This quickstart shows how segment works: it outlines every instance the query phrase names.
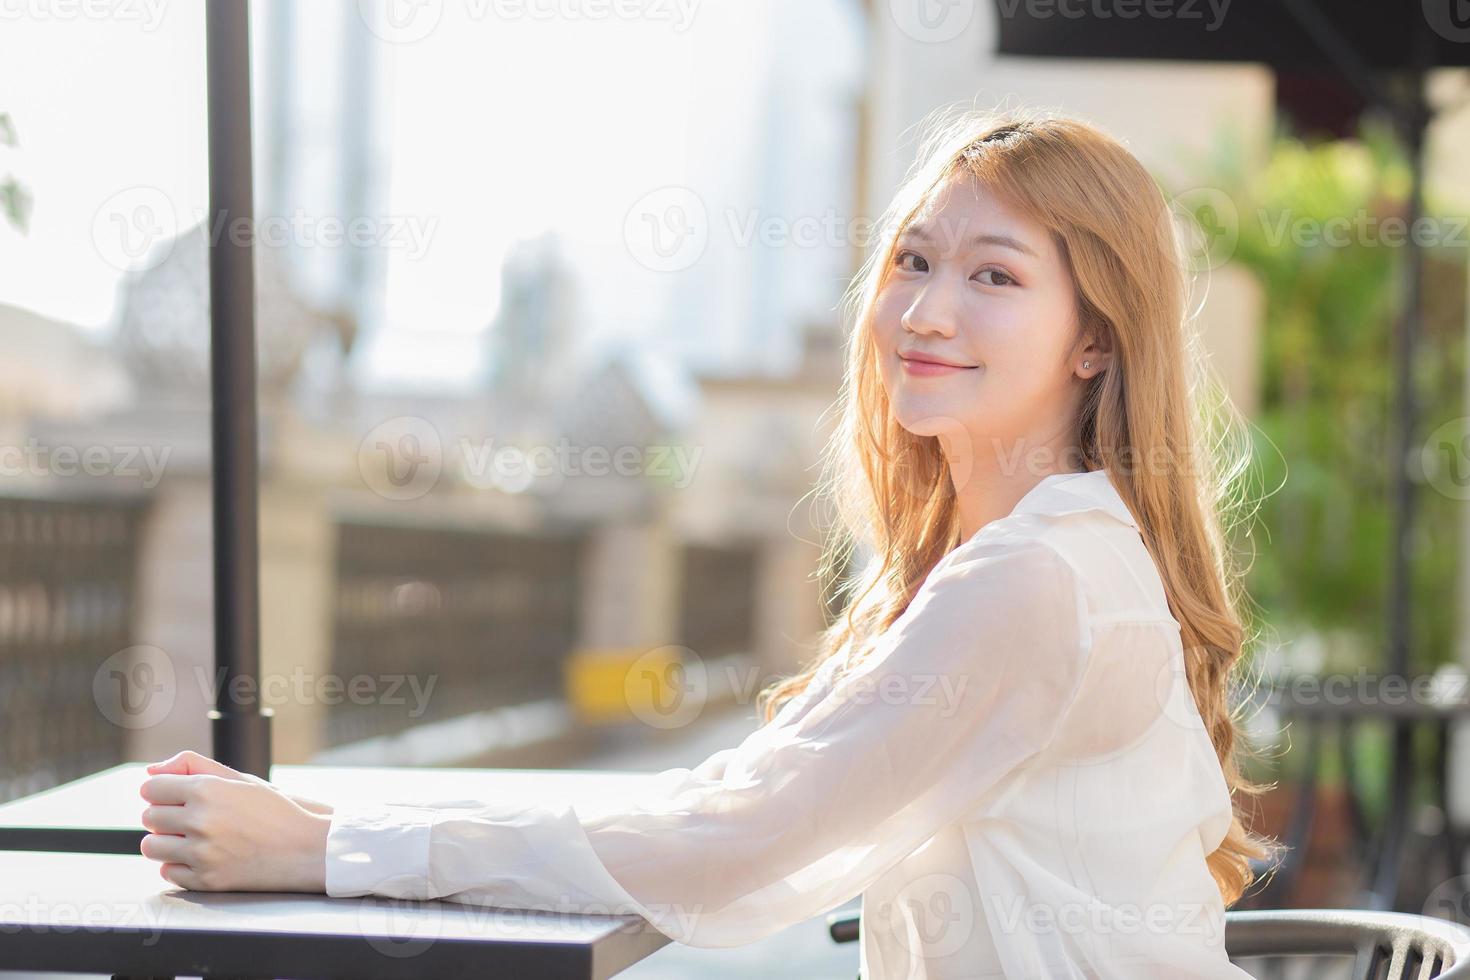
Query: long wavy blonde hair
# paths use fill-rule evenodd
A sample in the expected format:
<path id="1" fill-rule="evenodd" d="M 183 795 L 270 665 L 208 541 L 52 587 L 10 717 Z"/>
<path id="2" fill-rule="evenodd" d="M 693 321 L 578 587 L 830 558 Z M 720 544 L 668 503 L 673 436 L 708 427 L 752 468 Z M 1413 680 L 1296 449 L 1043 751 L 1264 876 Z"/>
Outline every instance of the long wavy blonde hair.
<path id="1" fill-rule="evenodd" d="M 1245 468 L 1244 456 L 1226 461 L 1210 431 L 1221 412 L 1198 395 L 1209 383 L 1196 340 L 1187 336 L 1188 258 L 1169 204 L 1151 175 L 1121 143 L 1086 123 L 1031 110 L 996 113 L 942 110 L 931 118 L 915 164 L 877 226 L 877 243 L 844 295 L 843 310 L 852 324 L 834 434 L 825 452 L 819 492 L 836 512 L 818 574 L 839 600 L 843 612 L 819 637 L 816 656 L 802 672 L 763 689 L 758 702 L 765 721 L 805 688 L 826 658 L 857 649 L 900 617 L 935 564 L 962 540 L 953 485 L 937 438 L 913 436 L 896 422 L 880 378 L 871 323 L 875 301 L 892 266 L 896 238 L 937 190 L 952 178 L 970 176 L 1051 230 L 1075 283 L 1080 330 L 1112 341 L 1114 364 L 1090 380 L 1076 423 L 1077 446 L 1086 469 L 1108 468 L 1133 515 L 1160 573 L 1172 613 L 1181 625 L 1188 680 L 1236 803 L 1232 827 L 1207 862 L 1227 906 L 1237 900 L 1254 879 L 1250 860 L 1275 856 L 1275 841 L 1249 833 L 1242 820 L 1241 796 L 1257 796 L 1264 788 L 1246 780 L 1236 755 L 1246 751 L 1231 704 L 1232 671 L 1240 660 L 1247 632 L 1239 611 L 1249 602 L 1222 527 L 1234 478 Z M 854 559 L 860 546 L 871 557 L 860 566 Z"/>

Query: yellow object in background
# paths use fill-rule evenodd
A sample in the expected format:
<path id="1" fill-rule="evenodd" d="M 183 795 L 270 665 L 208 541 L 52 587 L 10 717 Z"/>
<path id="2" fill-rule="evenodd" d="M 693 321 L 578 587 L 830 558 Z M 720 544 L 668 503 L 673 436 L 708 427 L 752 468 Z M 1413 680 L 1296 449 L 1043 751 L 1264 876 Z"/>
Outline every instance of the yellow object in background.
<path id="1" fill-rule="evenodd" d="M 676 680 L 682 660 L 680 646 L 655 647 L 583 648 L 574 652 L 566 661 L 563 669 L 566 698 L 581 721 L 590 724 L 629 721 L 648 717 L 651 712 L 658 712 L 679 694 Z"/>

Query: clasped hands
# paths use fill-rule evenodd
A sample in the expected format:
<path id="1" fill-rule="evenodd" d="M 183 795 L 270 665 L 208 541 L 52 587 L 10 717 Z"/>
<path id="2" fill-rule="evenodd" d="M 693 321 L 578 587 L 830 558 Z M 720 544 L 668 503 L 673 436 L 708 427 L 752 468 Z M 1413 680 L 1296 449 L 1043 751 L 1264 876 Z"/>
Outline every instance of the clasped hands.
<path id="1" fill-rule="evenodd" d="M 162 878 L 185 889 L 200 891 L 268 891 L 325 893 L 326 844 L 333 808 L 306 798 L 288 795 L 267 780 L 237 771 L 205 756 L 187 750 L 147 767 L 149 775 L 139 790 L 147 804 L 142 813 L 142 826 L 149 831 L 139 846 L 143 856 L 160 862 Z"/>

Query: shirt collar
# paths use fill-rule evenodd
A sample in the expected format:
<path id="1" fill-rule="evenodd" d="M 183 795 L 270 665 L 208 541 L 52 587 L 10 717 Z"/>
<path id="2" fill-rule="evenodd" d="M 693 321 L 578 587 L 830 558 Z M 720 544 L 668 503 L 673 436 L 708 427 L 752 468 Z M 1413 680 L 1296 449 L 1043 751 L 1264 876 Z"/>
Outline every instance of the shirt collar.
<path id="1" fill-rule="evenodd" d="M 1106 469 L 1100 469 L 1086 472 L 1049 474 L 1028 491 L 1014 507 L 1012 514 L 1030 513 L 1057 516 L 1090 510 L 1099 510 L 1136 529 L 1138 524 L 1114 485 Z"/>

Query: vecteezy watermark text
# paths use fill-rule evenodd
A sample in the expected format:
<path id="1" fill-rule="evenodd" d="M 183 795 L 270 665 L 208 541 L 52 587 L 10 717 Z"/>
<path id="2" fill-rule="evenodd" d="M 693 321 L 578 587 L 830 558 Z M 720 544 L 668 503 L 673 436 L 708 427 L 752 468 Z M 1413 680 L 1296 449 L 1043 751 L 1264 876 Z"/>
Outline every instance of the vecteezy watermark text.
<path id="1" fill-rule="evenodd" d="M 47 445 L 31 437 L 23 446 L 0 444 L 0 478 L 93 476 L 142 477 L 141 486 L 146 489 L 155 488 L 161 480 L 173 447 L 125 445 L 91 445 L 83 447 L 72 445 Z"/>
<path id="2" fill-rule="evenodd" d="M 120 271 L 144 271 L 165 261 L 181 229 L 200 227 L 210 244 L 257 245 L 274 248 L 294 247 L 308 249 L 373 248 L 402 251 L 411 261 L 424 257 L 438 226 L 438 217 L 412 214 L 359 214 L 313 213 L 299 207 L 287 214 L 244 216 L 198 208 L 190 214 L 182 211 L 162 189 L 141 184 L 116 192 L 100 205 L 94 215 L 92 226 L 93 244 L 104 261 Z"/>

